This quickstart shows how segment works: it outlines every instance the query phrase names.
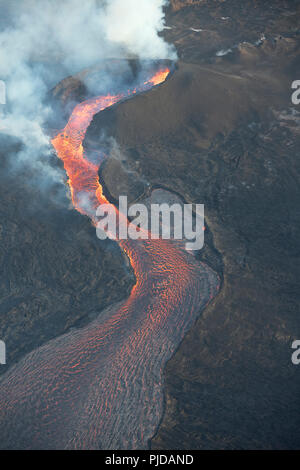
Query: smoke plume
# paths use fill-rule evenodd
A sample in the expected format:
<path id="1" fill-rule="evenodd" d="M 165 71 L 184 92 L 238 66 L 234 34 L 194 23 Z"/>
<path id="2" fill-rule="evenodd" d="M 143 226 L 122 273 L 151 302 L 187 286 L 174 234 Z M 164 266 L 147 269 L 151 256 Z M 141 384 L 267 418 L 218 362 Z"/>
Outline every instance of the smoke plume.
<path id="1" fill-rule="evenodd" d="M 164 26 L 164 8 L 169 0 L 87 0 L 83 2 L 76 0 L 9 0 L 0 0 L 0 79 L 6 83 L 6 103 L 1 121 L 1 139 L 8 135 L 18 138 L 22 143 L 22 148 L 12 163 L 12 169 L 17 170 L 26 166 L 37 172 L 43 184 L 51 180 L 58 182 L 63 180 L 63 175 L 52 162 L 54 157 L 48 137 L 44 130 L 53 112 L 46 100 L 48 90 L 63 78 L 95 65 L 104 59 L 134 57 L 141 59 L 174 59 L 176 54 L 172 46 L 166 43 L 159 35 Z M 107 74 L 104 81 L 107 86 L 114 79 Z"/>

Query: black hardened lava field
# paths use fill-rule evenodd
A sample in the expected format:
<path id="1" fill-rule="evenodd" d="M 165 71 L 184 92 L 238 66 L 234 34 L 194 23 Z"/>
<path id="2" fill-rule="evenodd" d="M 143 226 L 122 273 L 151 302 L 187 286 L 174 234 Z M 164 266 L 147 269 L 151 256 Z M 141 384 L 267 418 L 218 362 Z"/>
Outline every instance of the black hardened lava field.
<path id="1" fill-rule="evenodd" d="M 201 450 L 295 450 L 300 448 L 300 353 L 299 290 L 300 218 L 300 3 L 295 0 L 201 0 L 88 0 L 82 3 L 75 0 L 0 0 L 0 194 L 2 198 L 0 228 L 0 450 L 89 450 L 114 451 L 108 462 L 141 467 L 148 457 L 134 459 L 135 451 L 147 451 L 153 467 L 166 462 L 158 458 L 170 449 L 175 463 L 188 463 Z M 124 450 L 133 452 L 125 460 L 117 455 Z"/>

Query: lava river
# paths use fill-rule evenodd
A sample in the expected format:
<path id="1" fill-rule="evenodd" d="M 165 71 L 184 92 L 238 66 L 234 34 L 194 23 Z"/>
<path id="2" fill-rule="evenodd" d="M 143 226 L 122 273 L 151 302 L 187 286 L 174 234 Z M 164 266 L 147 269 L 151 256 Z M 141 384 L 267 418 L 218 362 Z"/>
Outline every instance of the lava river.
<path id="1" fill-rule="evenodd" d="M 208 267 L 182 248 L 168 240 L 118 240 L 119 245 L 129 258 L 136 277 L 136 283 L 128 299 L 107 309 L 85 327 L 71 331 L 50 341 L 27 355 L 3 375 L 0 381 L 0 448 L 7 449 L 146 449 L 156 430 L 163 412 L 163 390 L 162 377 L 164 366 L 207 303 L 216 295 L 219 285 L 218 276 Z M 98 165 L 90 162 L 85 156 L 82 143 L 87 129 L 95 114 L 138 92 L 147 90 L 164 82 L 170 70 L 161 69 L 137 89 L 128 91 L 125 95 L 103 96 L 84 102 L 76 106 L 65 128 L 53 139 L 52 143 L 66 170 L 74 207 L 94 220 L 95 211 L 99 204 L 108 203 L 102 192 L 98 176 Z"/>

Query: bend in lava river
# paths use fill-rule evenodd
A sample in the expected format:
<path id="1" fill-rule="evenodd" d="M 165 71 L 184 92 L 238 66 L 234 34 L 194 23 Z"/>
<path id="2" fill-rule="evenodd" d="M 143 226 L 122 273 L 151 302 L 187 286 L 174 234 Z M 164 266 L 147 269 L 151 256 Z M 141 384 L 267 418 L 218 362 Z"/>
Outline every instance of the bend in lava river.
<path id="1" fill-rule="evenodd" d="M 101 312 L 98 318 L 81 329 L 74 330 L 51 341 L 27 355 L 0 379 L 1 411 L 0 447 L 24 449 L 141 449 L 148 448 L 150 439 L 155 433 L 163 412 L 163 399 L 162 376 L 164 366 L 202 310 L 217 293 L 219 286 L 219 278 L 213 270 L 170 240 L 118 240 L 119 245 L 128 255 L 136 277 L 136 283 L 128 299 Z M 170 72 L 165 69 L 158 72 L 138 89 L 129 91 L 128 95 L 102 96 L 84 102 L 76 106 L 64 130 L 53 139 L 52 143 L 67 172 L 74 207 L 94 220 L 95 212 L 99 204 L 109 203 L 103 194 L 98 175 L 98 165 L 90 162 L 85 157 L 82 143 L 87 129 L 95 114 L 134 94 L 162 83 Z M 88 210 L 80 202 L 83 193 L 89 198 Z"/>

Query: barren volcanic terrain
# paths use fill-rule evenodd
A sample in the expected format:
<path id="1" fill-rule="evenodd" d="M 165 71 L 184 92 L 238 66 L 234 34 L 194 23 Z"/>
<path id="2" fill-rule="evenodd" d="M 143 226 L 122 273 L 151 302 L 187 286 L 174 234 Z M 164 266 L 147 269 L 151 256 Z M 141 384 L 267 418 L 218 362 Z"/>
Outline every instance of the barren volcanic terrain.
<path id="1" fill-rule="evenodd" d="M 187 7 L 168 15 L 166 36 L 181 53 L 176 72 L 159 88 L 95 117 L 87 133 L 86 144 L 95 143 L 98 129 L 108 127 L 128 158 L 122 165 L 114 160 L 108 161 L 102 174 L 106 189 L 117 198 L 120 187 L 114 183 L 130 170 L 138 173 L 151 187 L 160 186 L 179 193 L 187 202 L 204 203 L 208 232 L 204 250 L 198 255 L 224 278 L 221 292 L 200 318 L 168 365 L 165 372 L 166 390 L 164 417 L 157 434 L 152 441 L 152 448 L 160 449 L 267 448 L 299 448 L 299 371 L 291 362 L 291 343 L 300 336 L 299 317 L 299 175 L 299 109 L 291 103 L 291 84 L 299 75 L 299 5 L 295 2 L 221 2 L 215 1 Z M 232 47 L 232 53 L 216 57 L 217 52 Z M 205 30 L 201 32 L 190 31 L 190 27 Z"/>
<path id="2" fill-rule="evenodd" d="M 93 117 L 83 140 L 84 150 L 91 155 L 103 146 L 103 135 L 111 141 L 109 156 L 99 169 L 99 180 L 105 197 L 114 204 L 120 195 L 127 194 L 130 202 L 146 201 L 157 187 L 174 194 L 184 202 L 205 204 L 205 246 L 191 259 L 181 253 L 179 259 L 189 280 L 177 306 L 168 304 L 173 317 L 159 335 L 153 319 L 158 310 L 138 299 L 134 310 L 131 301 L 136 278 L 127 258 L 117 244 L 111 241 L 99 242 L 88 218 L 66 208 L 70 201 L 54 187 L 46 197 L 21 174 L 10 174 L 8 162 L 20 144 L 11 139 L 1 151 L 1 262 L 3 273 L 0 284 L 1 302 L 0 338 L 7 342 L 7 362 L 14 372 L 1 381 L 10 400 L 6 418 L 15 427 L 6 437 L 8 445 L 13 448 L 17 433 L 20 447 L 29 445 L 25 426 L 19 433 L 19 423 L 32 421 L 37 427 L 31 431 L 36 436 L 41 416 L 30 417 L 30 379 L 19 384 L 22 367 L 38 375 L 32 397 L 40 397 L 44 387 L 51 387 L 57 361 L 70 360 L 65 344 L 81 346 L 81 340 L 88 337 L 90 349 L 81 349 L 89 367 L 79 367 L 73 402 L 63 395 L 66 405 L 52 429 L 52 419 L 57 411 L 54 404 L 48 415 L 52 446 L 100 447 L 99 435 L 107 447 L 133 445 L 143 448 L 150 437 L 152 449 L 295 449 L 300 447 L 299 387 L 300 381 L 299 368 L 291 363 L 291 343 L 300 337 L 299 311 L 300 199 L 299 175 L 300 107 L 291 103 L 291 83 L 299 78 L 300 20 L 299 1 L 231 0 L 197 1 L 172 0 L 166 14 L 165 38 L 176 46 L 179 58 L 167 80 L 156 87 L 100 112 Z M 149 347 L 158 352 L 159 370 L 150 371 L 155 377 L 161 373 L 166 359 L 178 348 L 163 371 L 163 404 L 160 390 L 142 387 L 147 416 L 136 414 L 138 434 L 115 435 L 109 418 L 101 430 L 94 411 L 90 422 L 86 410 L 100 400 L 98 382 L 91 383 L 89 373 L 103 380 L 102 394 L 110 398 L 109 380 L 113 375 L 122 379 L 114 394 L 125 393 L 126 410 L 138 409 L 139 401 L 132 402 L 119 370 L 130 355 L 125 346 L 143 327 L 135 316 L 138 309 L 150 312 L 147 321 L 152 321 L 149 336 L 140 335 L 150 346 L 143 348 L 145 360 L 139 368 L 138 360 L 132 361 L 136 370 L 156 359 Z M 48 130 L 53 137 L 76 104 L 90 98 L 79 74 L 59 83 L 49 94 L 53 103 L 65 112 L 55 130 Z M 180 277 L 166 246 L 157 251 L 147 245 L 136 248 L 144 256 L 165 256 L 169 282 Z M 119 334 L 122 340 L 110 343 L 110 322 L 117 324 L 124 313 L 130 312 L 141 329 L 136 332 L 133 324 Z M 72 427 L 67 428 L 74 403 L 84 404 L 77 418 L 82 419 L 81 434 L 72 435 Z M 144 279 L 155 299 L 159 271 L 153 260 L 152 270 Z M 25 412 L 15 406 L 12 384 L 19 391 Z M 105 354 L 94 353 L 93 335 L 102 341 Z M 47 433 L 37 437 L 38 446 L 47 447 Z M 198 319 L 194 303 L 202 307 L 214 297 Z M 142 421 L 149 424 L 148 435 L 139 434 Z M 116 410 L 123 420 L 115 425 L 119 431 L 128 417 Z M 89 403 L 85 402 L 83 386 L 90 387 Z M 50 375 L 43 381 L 39 372 L 48 368 Z M 185 324 L 180 314 L 187 310 L 190 314 Z M 137 356 L 143 342 L 134 342 Z M 9 373 L 8 366 L 1 366 L 0 373 Z M 119 355 L 119 363 L 115 364 L 114 347 Z M 157 407 L 151 416 L 151 403 L 155 401 Z M 143 384 L 149 380 L 146 373 L 141 375 Z M 65 425 L 67 433 L 55 433 Z M 59 367 L 59 377 L 64 377 L 64 369 Z M 55 393 L 66 393 L 62 385 Z M 77 378 L 67 373 L 70 383 Z M 93 428 L 94 436 L 85 430 Z"/>

